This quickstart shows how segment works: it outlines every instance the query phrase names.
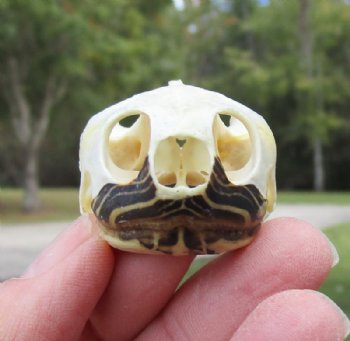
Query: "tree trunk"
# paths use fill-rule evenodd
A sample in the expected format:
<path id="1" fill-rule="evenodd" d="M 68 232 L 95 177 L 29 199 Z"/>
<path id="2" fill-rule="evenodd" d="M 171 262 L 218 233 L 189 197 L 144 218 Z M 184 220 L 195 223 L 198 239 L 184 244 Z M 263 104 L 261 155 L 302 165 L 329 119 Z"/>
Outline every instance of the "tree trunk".
<path id="1" fill-rule="evenodd" d="M 311 134 L 309 137 L 312 144 L 313 156 L 313 186 L 315 191 L 321 191 L 325 189 L 325 174 L 323 158 L 323 147 L 321 138 L 314 133 L 317 123 L 318 117 L 322 108 L 322 94 L 319 92 L 318 97 L 315 90 L 313 87 L 307 94 L 300 99 L 300 107 L 306 109 L 303 114 L 306 115 L 314 114 L 313 121 L 316 122 L 315 126 L 311 126 Z M 312 30 L 310 22 L 310 16 L 312 0 L 299 0 L 299 13 L 298 24 L 300 47 L 300 63 L 303 71 L 310 82 L 315 84 L 314 50 Z"/>
<path id="2" fill-rule="evenodd" d="M 314 177 L 314 190 L 317 191 L 322 191 L 325 189 L 324 172 L 323 151 L 323 147 L 322 142 L 319 138 L 315 138 L 313 142 L 313 155 Z"/>
<path id="3" fill-rule="evenodd" d="M 11 119 L 13 127 L 14 135 L 17 139 L 17 144 L 20 150 L 23 151 L 23 158 L 24 162 L 23 169 L 20 169 L 21 181 L 23 185 L 24 195 L 22 203 L 22 209 L 27 212 L 32 212 L 40 208 L 39 191 L 39 182 L 38 167 L 39 151 L 44 137 L 48 128 L 50 113 L 53 107 L 64 95 L 66 88 L 65 82 L 59 82 L 57 78 L 54 74 L 48 74 L 43 91 L 41 102 L 37 107 L 39 108 L 37 115 L 33 115 L 33 107 L 36 107 L 30 101 L 26 91 L 26 80 L 21 67 L 19 59 L 11 55 L 7 60 L 6 75 L 0 74 L 0 82 L 11 113 Z"/>
<path id="4" fill-rule="evenodd" d="M 40 208 L 39 190 L 38 161 L 38 151 L 30 151 L 26 156 L 24 168 L 23 173 L 24 173 L 23 184 L 24 193 L 22 205 L 23 212 L 32 212 Z"/>

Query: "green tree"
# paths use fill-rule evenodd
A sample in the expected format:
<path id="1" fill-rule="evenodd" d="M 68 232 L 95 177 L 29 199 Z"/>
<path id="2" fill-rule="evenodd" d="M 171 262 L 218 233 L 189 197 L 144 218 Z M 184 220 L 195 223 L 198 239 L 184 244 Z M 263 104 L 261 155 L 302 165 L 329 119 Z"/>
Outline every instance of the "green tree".
<path id="1" fill-rule="evenodd" d="M 300 156 L 305 152 L 305 148 L 311 150 L 313 163 L 313 186 L 315 190 L 323 190 L 325 186 L 325 177 L 324 147 L 332 141 L 336 131 L 343 129 L 344 114 L 339 110 L 340 106 L 348 101 L 349 96 L 343 89 L 350 85 L 349 80 L 342 76 L 348 72 L 349 22 L 350 7 L 342 0 L 331 2 L 324 0 L 315 2 L 311 0 L 301 0 L 297 2 L 289 2 L 272 0 L 269 6 L 259 8 L 248 23 L 254 32 L 258 47 L 259 64 L 265 69 L 267 77 L 266 83 L 269 88 L 266 98 L 266 110 L 271 111 L 273 124 L 276 124 L 276 129 L 280 144 L 283 148 L 280 160 L 285 154 L 290 156 L 291 144 L 304 145 L 304 150 L 299 150 Z M 308 163 L 307 159 L 299 159 L 299 164 Z M 300 172 L 300 167 L 293 172 Z"/>
<path id="2" fill-rule="evenodd" d="M 64 6 L 60 6 L 55 2 L 16 0 L 12 1 L 2 0 L 0 4 L 0 18 L 1 22 L 0 37 L 0 57 L 1 91 L 7 106 L 13 130 L 13 137 L 22 162 L 20 174 L 25 192 L 23 207 L 27 212 L 39 208 L 38 187 L 38 160 L 40 147 L 48 127 L 50 114 L 53 108 L 62 98 L 67 89 L 70 78 L 76 75 L 77 69 L 75 64 L 79 57 L 79 44 L 81 33 L 81 26 L 76 16 L 69 13 Z"/>
<path id="3" fill-rule="evenodd" d="M 8 131 L 7 124 L 11 125 L 13 133 L 4 135 L 3 149 L 16 151 L 12 157 L 6 156 L 8 168 L 16 162 L 12 167 L 24 189 L 23 210 L 32 211 L 39 207 L 38 189 L 39 185 L 38 162 L 42 145 L 53 113 L 59 114 L 58 109 L 63 107 L 67 113 L 74 107 L 86 108 L 80 103 L 86 100 L 91 103 L 109 103 L 143 89 L 153 83 L 157 85 L 172 73 L 172 65 L 164 72 L 164 64 L 158 63 L 164 55 L 161 45 L 161 41 L 155 29 L 157 25 L 161 26 L 160 13 L 171 1 L 157 1 L 151 4 L 146 4 L 142 1 L 110 0 L 97 4 L 93 1 L 80 2 L 75 0 L 48 1 L 0 0 L 0 75 L 2 119 L 2 129 Z M 95 94 L 97 85 L 100 94 Z M 62 105 L 63 97 L 67 102 Z M 78 93 L 84 97 L 78 98 Z"/>
<path id="4" fill-rule="evenodd" d="M 260 6 L 258 1 L 220 0 L 193 1 L 189 0 L 182 14 L 183 45 L 187 47 L 182 50 L 185 64 L 184 78 L 190 82 L 217 90 L 244 103 L 262 113 L 267 118 L 275 133 L 279 151 L 279 177 L 283 186 L 300 187 L 313 186 L 317 191 L 326 187 L 326 167 L 333 142 L 339 134 L 345 134 L 349 94 L 346 90 L 349 86 L 349 62 L 350 6 L 345 1 L 311 0 L 288 1 L 272 0 L 265 6 Z"/>

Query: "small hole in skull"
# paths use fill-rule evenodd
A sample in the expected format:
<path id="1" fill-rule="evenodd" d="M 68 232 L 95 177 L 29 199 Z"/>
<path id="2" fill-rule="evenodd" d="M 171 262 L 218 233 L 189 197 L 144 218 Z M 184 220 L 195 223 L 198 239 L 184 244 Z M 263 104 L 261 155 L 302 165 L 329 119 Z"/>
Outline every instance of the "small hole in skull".
<path id="1" fill-rule="evenodd" d="M 176 138 L 176 142 L 180 148 L 184 148 L 183 147 L 186 143 L 187 142 L 186 139 L 182 139 Z"/>
<path id="2" fill-rule="evenodd" d="M 164 172 L 166 173 L 157 174 L 157 177 L 160 184 L 164 186 L 172 188 L 176 186 L 177 180 L 176 174 L 173 172 Z"/>
<path id="3" fill-rule="evenodd" d="M 123 127 L 129 128 L 133 126 L 139 118 L 141 116 L 138 114 L 133 114 L 135 115 L 130 115 L 126 117 L 125 117 L 119 121 L 119 125 L 121 125 Z"/>
<path id="4" fill-rule="evenodd" d="M 221 120 L 227 128 L 228 127 L 230 126 L 231 115 L 225 114 L 219 114 L 219 116 Z"/>
<path id="5" fill-rule="evenodd" d="M 187 173 L 186 178 L 186 183 L 188 187 L 193 188 L 202 184 L 206 182 L 205 178 L 203 176 L 200 172 L 191 171 Z"/>

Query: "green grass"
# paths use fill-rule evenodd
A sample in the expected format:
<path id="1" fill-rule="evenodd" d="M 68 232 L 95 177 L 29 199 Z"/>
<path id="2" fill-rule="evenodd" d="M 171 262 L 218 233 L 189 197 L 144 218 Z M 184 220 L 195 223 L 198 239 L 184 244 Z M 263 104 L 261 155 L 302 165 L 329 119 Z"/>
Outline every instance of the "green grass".
<path id="1" fill-rule="evenodd" d="M 214 257 L 212 256 L 208 256 L 210 257 L 200 257 L 195 259 L 192 263 L 186 274 L 185 274 L 180 283 L 179 287 L 184 283 L 193 275 L 203 267 L 209 263 Z"/>
<path id="2" fill-rule="evenodd" d="M 282 191 L 278 193 L 277 198 L 278 203 L 285 204 L 329 204 L 346 205 L 350 205 L 350 192 L 302 192 L 298 191 L 292 192 Z"/>
<path id="3" fill-rule="evenodd" d="M 61 221 L 73 219 L 79 215 L 78 190 L 76 189 L 66 189 L 68 188 L 60 189 L 55 188 L 53 189 L 40 189 L 40 197 L 42 205 L 41 209 L 34 213 L 23 213 L 21 209 L 22 191 L 18 189 L 0 189 L 0 222 L 5 224 L 20 223 L 31 223 L 51 221 Z"/>
<path id="4" fill-rule="evenodd" d="M 320 290 L 332 299 L 340 306 L 349 318 L 350 316 L 350 223 L 345 223 L 326 229 L 325 232 L 328 237 L 333 243 L 337 249 L 340 257 L 340 262 L 331 272 L 328 278 Z"/>

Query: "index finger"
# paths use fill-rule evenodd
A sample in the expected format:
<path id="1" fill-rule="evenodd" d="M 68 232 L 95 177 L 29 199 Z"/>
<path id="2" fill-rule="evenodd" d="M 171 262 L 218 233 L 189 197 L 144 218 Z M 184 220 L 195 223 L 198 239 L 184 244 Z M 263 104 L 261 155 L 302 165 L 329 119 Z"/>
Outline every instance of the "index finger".
<path id="1" fill-rule="evenodd" d="M 115 262 L 116 266 L 112 278 L 108 287 L 96 308 L 90 320 L 90 329 L 103 340 L 127 340 L 131 339 L 141 331 L 149 322 L 155 318 L 173 295 L 180 281 L 187 270 L 193 259 L 193 256 L 181 256 L 177 257 L 166 255 L 150 255 L 130 253 L 115 250 Z"/>
<path id="2" fill-rule="evenodd" d="M 212 340 L 228 340 L 238 328 L 242 322 L 255 308 L 261 301 L 278 292 L 290 289 L 317 289 L 326 277 L 331 268 L 334 261 L 334 255 L 328 241 L 321 232 L 308 224 L 294 219 L 283 218 L 272 220 L 264 224 L 255 241 L 249 246 L 234 252 L 229 252 L 218 258 L 202 269 L 181 288 L 167 307 L 162 312 L 140 335 L 139 340 L 161 340 L 168 339 L 170 335 L 175 339 Z"/>

